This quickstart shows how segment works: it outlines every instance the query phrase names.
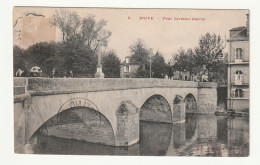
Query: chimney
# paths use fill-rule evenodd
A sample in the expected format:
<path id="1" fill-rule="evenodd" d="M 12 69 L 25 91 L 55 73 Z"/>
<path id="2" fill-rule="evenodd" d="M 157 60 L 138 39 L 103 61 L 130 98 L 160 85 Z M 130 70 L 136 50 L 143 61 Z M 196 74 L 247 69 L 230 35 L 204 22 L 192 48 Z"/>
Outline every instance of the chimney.
<path id="1" fill-rule="evenodd" d="M 247 20 L 246 24 L 247 30 L 247 36 L 249 36 L 249 14 L 245 15 L 247 16 Z"/>

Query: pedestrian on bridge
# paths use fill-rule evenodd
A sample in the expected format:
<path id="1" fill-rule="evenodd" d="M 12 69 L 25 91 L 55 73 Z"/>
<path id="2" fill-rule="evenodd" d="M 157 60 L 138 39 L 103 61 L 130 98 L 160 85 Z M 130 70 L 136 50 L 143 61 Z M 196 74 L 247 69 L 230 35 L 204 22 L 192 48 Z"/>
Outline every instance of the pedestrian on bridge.
<path id="1" fill-rule="evenodd" d="M 71 69 L 69 72 L 69 78 L 73 78 L 73 71 Z"/>
<path id="2" fill-rule="evenodd" d="M 22 77 L 22 75 L 24 71 L 19 68 L 16 73 L 16 77 Z"/>
<path id="3" fill-rule="evenodd" d="M 50 75 L 50 78 L 55 78 L 56 74 L 56 72 L 55 68 L 53 68 Z"/>

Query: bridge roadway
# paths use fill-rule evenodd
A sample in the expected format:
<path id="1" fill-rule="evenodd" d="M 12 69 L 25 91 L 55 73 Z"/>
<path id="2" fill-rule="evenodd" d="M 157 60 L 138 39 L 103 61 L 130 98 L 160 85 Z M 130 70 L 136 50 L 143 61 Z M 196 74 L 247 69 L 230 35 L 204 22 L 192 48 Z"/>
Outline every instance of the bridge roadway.
<path id="1" fill-rule="evenodd" d="M 82 140 L 116 146 L 129 146 L 139 141 L 139 120 L 173 123 L 178 122 L 180 123 L 185 122 L 185 112 L 198 113 L 213 113 L 217 105 L 217 85 L 213 83 L 157 79 L 114 79 L 62 78 L 57 78 L 53 79 L 47 78 L 14 78 L 14 126 L 15 152 L 24 152 L 24 146 L 32 140 L 34 133 L 45 128 L 45 133 L 52 136 Z M 78 118 L 82 122 L 75 122 L 73 118 Z"/>

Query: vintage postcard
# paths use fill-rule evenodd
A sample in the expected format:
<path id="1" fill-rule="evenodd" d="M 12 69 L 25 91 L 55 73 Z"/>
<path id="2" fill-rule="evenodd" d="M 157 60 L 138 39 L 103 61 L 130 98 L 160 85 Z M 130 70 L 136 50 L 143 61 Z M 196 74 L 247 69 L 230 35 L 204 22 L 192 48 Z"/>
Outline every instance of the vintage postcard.
<path id="1" fill-rule="evenodd" d="M 234 10 L 162 9 L 105 8 L 13 7 L 13 45 L 14 133 L 14 152 L 21 154 L 97 155 L 165 156 L 239 157 L 249 157 L 249 59 L 250 14 L 248 9 Z"/>

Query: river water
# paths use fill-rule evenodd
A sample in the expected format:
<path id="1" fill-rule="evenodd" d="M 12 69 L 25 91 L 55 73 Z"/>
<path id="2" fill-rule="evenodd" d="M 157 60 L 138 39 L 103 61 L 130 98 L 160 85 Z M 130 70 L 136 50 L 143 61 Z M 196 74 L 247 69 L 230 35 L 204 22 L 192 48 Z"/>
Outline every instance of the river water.
<path id="1" fill-rule="evenodd" d="M 87 155 L 120 155 L 165 156 L 210 156 L 225 157 L 229 156 L 234 157 L 238 156 L 243 157 L 249 155 L 249 123 L 248 119 L 242 118 L 237 118 L 217 117 L 214 115 L 186 114 L 186 122 L 181 124 L 171 124 L 159 123 L 140 121 L 140 142 L 129 147 L 116 147 L 76 140 L 72 140 L 48 136 L 39 133 L 35 135 L 37 138 L 37 145 L 34 145 L 33 149 L 33 153 L 38 154 L 54 154 Z"/>

